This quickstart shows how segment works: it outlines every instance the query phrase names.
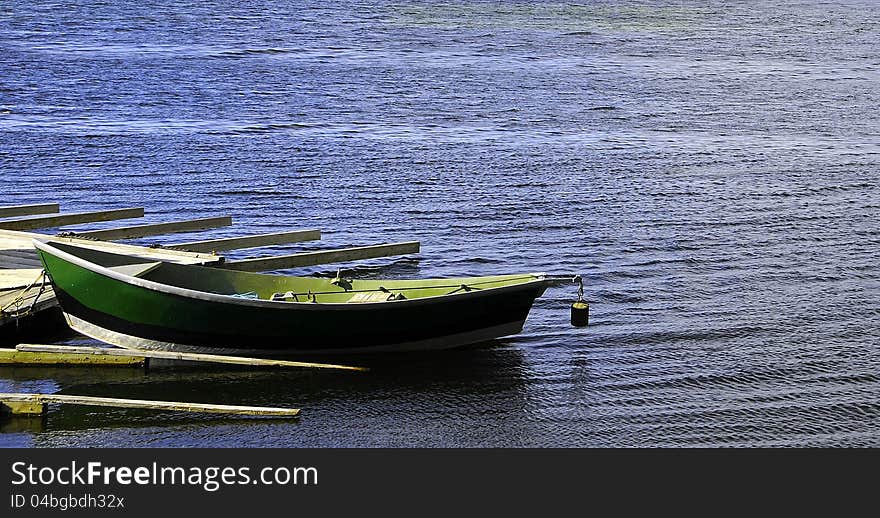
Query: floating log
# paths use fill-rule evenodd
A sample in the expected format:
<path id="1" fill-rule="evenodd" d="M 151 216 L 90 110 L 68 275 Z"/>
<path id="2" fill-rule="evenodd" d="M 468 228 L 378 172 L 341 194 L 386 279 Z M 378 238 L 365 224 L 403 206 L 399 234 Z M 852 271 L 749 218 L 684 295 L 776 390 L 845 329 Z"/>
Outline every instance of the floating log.
<path id="1" fill-rule="evenodd" d="M 270 257 L 263 257 L 225 262 L 221 267 L 236 270 L 254 272 L 286 269 L 375 258 L 419 253 L 421 243 L 414 241 L 341 249 L 329 250 Z"/>
<path id="2" fill-rule="evenodd" d="M 318 363 L 314 363 L 269 359 L 194 353 L 163 351 L 140 350 L 116 348 L 30 344 L 18 344 L 15 349 L 19 351 L 53 353 L 103 355 L 124 356 L 134 356 L 150 358 L 173 360 L 206 362 L 256 366 L 285 367 L 300 367 L 364 371 L 369 370 L 363 367 Z"/>
<path id="3" fill-rule="evenodd" d="M 251 248 L 281 244 L 294 243 L 321 239 L 321 230 L 313 229 L 255 235 L 174 244 L 169 246 L 195 252 L 207 252 Z"/>
<path id="4" fill-rule="evenodd" d="M 95 366 L 128 367 L 145 367 L 148 359 L 142 356 L 119 356 L 88 354 L 74 354 L 55 352 L 32 352 L 13 349 L 0 349 L 0 366 Z"/>
<path id="5" fill-rule="evenodd" d="M 60 208 L 59 204 L 32 204 L 30 205 L 6 206 L 0 206 L 0 218 L 35 215 L 55 213 L 59 212 Z"/>
<path id="6" fill-rule="evenodd" d="M 73 236 L 105 240 L 129 239 L 174 233 L 194 231 L 230 226 L 233 220 L 230 216 L 206 218 L 132 226 L 98 230 L 74 232 Z"/>
<path id="7" fill-rule="evenodd" d="M 0 393 L 0 409 L 13 414 L 21 414 L 40 415 L 45 413 L 46 404 L 53 403 L 58 403 L 125 408 L 133 408 L 163 410 L 261 416 L 294 417 L 300 413 L 300 409 L 209 404 L 129 399 L 72 395 L 27 393 Z"/>
<path id="8" fill-rule="evenodd" d="M 144 217 L 144 208 L 127 208 L 101 211 L 64 214 L 49 216 L 42 216 L 0 221 L 0 228 L 10 230 L 28 230 L 57 227 L 76 224 L 85 223 L 117 220 L 122 219 Z"/>
<path id="9" fill-rule="evenodd" d="M 14 249 L 12 250 L 0 250 L 0 269 L 42 269 L 42 264 L 37 254 L 34 250 Z"/>

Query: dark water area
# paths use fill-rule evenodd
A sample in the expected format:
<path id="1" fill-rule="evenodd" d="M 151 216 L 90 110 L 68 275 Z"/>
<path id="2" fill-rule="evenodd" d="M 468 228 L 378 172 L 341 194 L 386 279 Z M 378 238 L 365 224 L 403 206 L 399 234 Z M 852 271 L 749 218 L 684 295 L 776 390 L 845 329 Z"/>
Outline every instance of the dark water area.
<path id="1" fill-rule="evenodd" d="M 295 422 L 54 406 L 43 423 L 17 420 L 0 425 L 0 446 L 610 447 L 880 447 L 880 224 L 880 5 L 872 1 L 581 2 L 576 4 L 533 2 L 206 2 L 194 8 L 177 2 L 7 2 L 0 3 L 0 205 L 58 201 L 66 211 L 145 206 L 148 222 L 231 214 L 236 225 L 206 233 L 157 237 L 138 241 L 166 243 L 297 228 L 323 228 L 323 248 L 420 239 L 423 252 L 415 259 L 367 261 L 357 274 L 404 278 L 527 272 L 581 273 L 592 309 L 590 327 L 578 330 L 567 325 L 574 287 L 551 288 L 535 305 L 522 334 L 464 351 L 363 359 L 374 368 L 368 374 L 163 366 L 146 373 L 124 370 L 0 369 L 0 391 L 36 391 L 304 408 Z M 314 243 L 231 253 L 236 256 L 315 249 Z"/>

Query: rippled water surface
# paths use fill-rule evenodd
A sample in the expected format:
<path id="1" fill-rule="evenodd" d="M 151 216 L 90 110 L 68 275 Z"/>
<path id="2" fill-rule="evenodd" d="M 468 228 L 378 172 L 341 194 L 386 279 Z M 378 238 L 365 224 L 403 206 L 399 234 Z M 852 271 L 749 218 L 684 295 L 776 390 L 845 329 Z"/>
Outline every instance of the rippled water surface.
<path id="1" fill-rule="evenodd" d="M 206 2 L 195 8 L 178 2 L 53 2 L 8 0 L 0 5 L 0 205 L 58 201 L 66 212 L 144 205 L 147 222 L 231 214 L 236 225 L 206 233 L 141 239 L 162 243 L 298 228 L 322 228 L 325 247 L 418 239 L 423 247 L 417 259 L 367 261 L 356 272 L 364 276 L 419 277 L 538 271 L 583 274 L 592 308 L 590 328 L 567 326 L 573 287 L 552 288 L 536 303 L 522 334 L 477 349 L 357 361 L 375 367 L 369 374 L 250 371 L 232 368 L 158 367 L 148 372 L 0 368 L 0 391 L 29 391 L 301 407 L 304 415 L 297 422 L 54 406 L 43 423 L 17 420 L 1 424 L 0 444 L 34 446 L 585 446 L 596 447 L 709 446 L 879 446 L 880 207 L 880 5 L 870 1 L 581 2 L 575 5 L 538 2 Z M 315 243 L 237 252 L 231 256 L 316 248 Z"/>

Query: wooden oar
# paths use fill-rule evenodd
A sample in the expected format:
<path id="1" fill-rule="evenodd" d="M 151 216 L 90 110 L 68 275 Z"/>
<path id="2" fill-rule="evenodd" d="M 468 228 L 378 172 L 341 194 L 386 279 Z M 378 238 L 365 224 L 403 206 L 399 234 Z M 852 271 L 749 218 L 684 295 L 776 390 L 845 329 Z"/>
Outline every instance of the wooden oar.
<path id="1" fill-rule="evenodd" d="M 291 367 L 299 367 L 364 371 L 370 370 L 365 367 L 318 363 L 312 363 L 282 360 L 206 354 L 180 352 L 114 348 L 55 345 L 19 344 L 15 348 L 20 351 L 35 352 L 127 356 L 175 360 L 208 362 L 258 366 Z"/>

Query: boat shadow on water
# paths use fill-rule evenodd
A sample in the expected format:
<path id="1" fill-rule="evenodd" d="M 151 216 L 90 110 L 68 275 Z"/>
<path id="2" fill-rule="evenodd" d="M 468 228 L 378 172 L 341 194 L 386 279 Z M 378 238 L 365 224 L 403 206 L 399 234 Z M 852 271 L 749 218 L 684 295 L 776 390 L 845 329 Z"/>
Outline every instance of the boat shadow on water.
<path id="1" fill-rule="evenodd" d="M 386 415 L 393 420 L 396 414 L 423 412 L 433 407 L 455 407 L 464 398 L 479 398 L 502 394 L 506 401 L 521 399 L 526 376 L 522 350 L 503 341 L 492 341 L 465 348 L 439 352 L 418 352 L 322 358 L 308 357 L 309 361 L 327 361 L 369 367 L 366 373 L 323 369 L 287 369 L 163 361 L 153 363 L 149 370 L 133 368 L 51 368 L 1 369 L 0 376 L 19 391 L 37 386 L 55 387 L 58 394 L 152 400 L 295 408 L 302 409 L 301 418 L 281 419 L 121 408 L 108 408 L 53 404 L 42 418 L 0 417 L 0 432 L 49 432 L 95 429 L 196 426 L 243 426 L 271 421 L 297 426 L 307 425 L 311 416 L 320 415 L 322 421 L 328 418 L 355 419 L 364 414 Z"/>

